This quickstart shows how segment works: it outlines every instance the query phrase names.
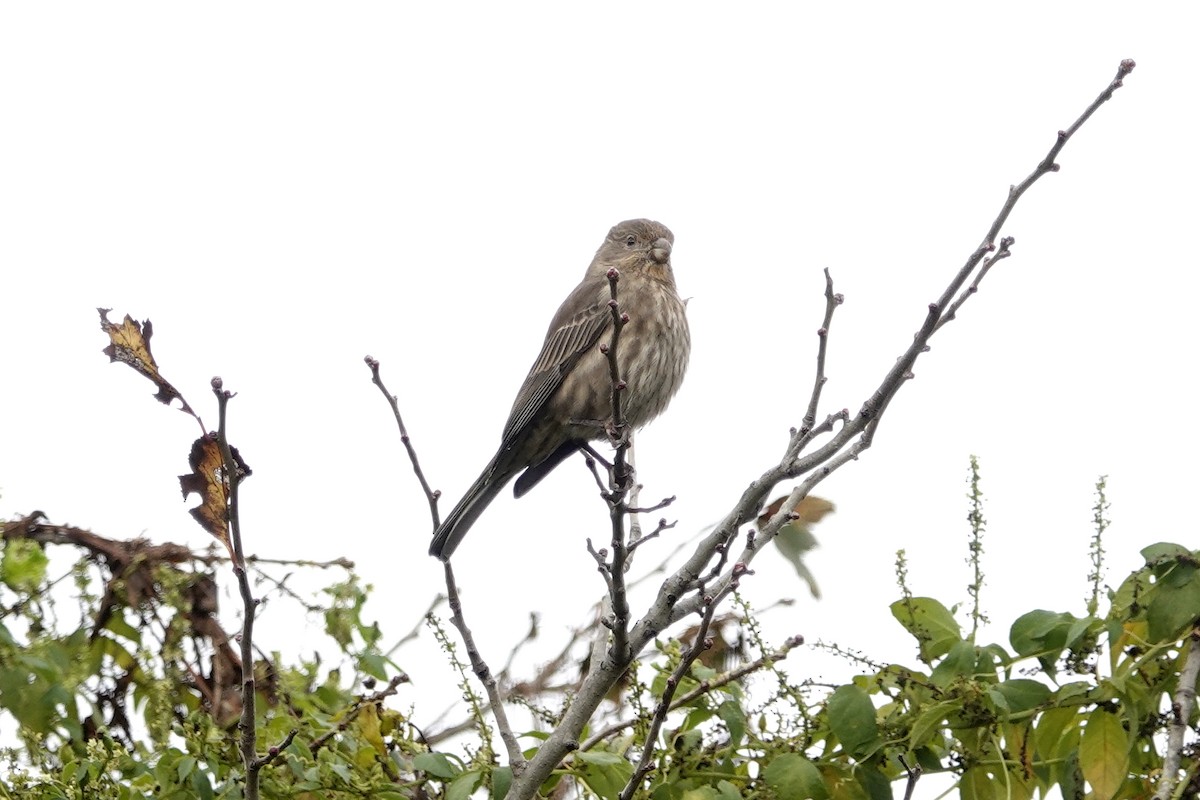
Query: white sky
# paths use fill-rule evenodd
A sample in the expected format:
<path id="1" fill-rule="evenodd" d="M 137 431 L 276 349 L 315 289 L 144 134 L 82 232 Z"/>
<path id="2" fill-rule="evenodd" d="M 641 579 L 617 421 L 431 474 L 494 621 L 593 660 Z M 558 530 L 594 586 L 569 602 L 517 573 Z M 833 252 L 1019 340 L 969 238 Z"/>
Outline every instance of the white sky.
<path id="1" fill-rule="evenodd" d="M 446 511 L 487 460 L 550 317 L 614 222 L 647 215 L 674 229 L 676 277 L 689 306 L 694 345 L 689 375 L 670 411 L 638 439 L 645 500 L 676 493 L 677 537 L 714 522 L 779 454 L 808 397 L 825 266 L 847 298 L 833 325 L 825 410 L 856 409 L 909 341 L 925 310 L 980 239 L 1012 184 L 1024 177 L 1129 56 L 1139 66 L 1012 215 L 1013 255 L 943 332 L 891 408 L 873 449 L 820 487 L 839 508 L 817 531 L 823 547 L 810 559 L 826 595 L 814 603 L 784 563 L 762 557 L 745 591 L 756 604 L 795 595 L 797 606 L 770 614 L 772 636 L 798 632 L 911 663 L 914 649 L 890 618 L 894 550 L 907 548 L 913 590 L 950 602 L 967 599 L 965 475 L 969 453 L 982 458 L 988 503 L 986 604 L 1001 642 L 1016 614 L 1038 607 L 1083 613 L 1094 479 L 1109 474 L 1113 523 L 1107 543 L 1112 581 L 1139 565 L 1138 549 L 1161 539 L 1197 546 L 1192 515 L 1198 430 L 1186 421 L 1195 391 L 1197 100 L 1200 75 L 1196 6 L 1112 4 L 781 4 L 738 8 L 692 3 L 592 7 L 375 3 L 371 4 L 4 4 L 0 13 L 0 267 L 6 334 L 0 347 L 0 515 L 42 511 L 106 535 L 209 543 L 178 497 L 195 423 L 153 401 L 151 384 L 103 357 L 95 306 L 155 322 L 154 351 L 165 373 L 214 426 L 211 375 L 239 394 L 231 409 L 232 438 L 254 470 L 242 497 L 248 551 L 272 557 L 350 557 L 379 589 L 373 607 L 390 639 L 408 629 L 442 585 L 439 564 L 427 558 L 428 512 L 362 356 L 378 357 Z M 547 653 L 602 589 L 583 538 L 604 538 L 608 517 L 583 466 L 571 461 L 523 501 L 502 494 L 455 557 L 469 616 L 486 654 L 498 667 L 531 609 L 543 611 Z M 455 697 L 452 682 L 427 637 L 399 656 L 424 693 Z M 259 625 L 262 644 L 296 653 L 314 640 L 271 620 Z M 798 678 L 810 674 L 801 654 L 788 663 Z"/>

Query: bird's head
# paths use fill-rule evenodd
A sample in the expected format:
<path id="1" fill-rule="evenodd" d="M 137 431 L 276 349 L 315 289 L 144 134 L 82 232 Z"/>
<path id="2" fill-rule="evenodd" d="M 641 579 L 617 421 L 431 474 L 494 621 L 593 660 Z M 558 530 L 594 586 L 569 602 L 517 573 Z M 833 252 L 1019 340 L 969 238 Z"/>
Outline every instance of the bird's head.
<path id="1" fill-rule="evenodd" d="M 672 232 L 660 223 L 645 219 L 635 219 L 622 222 L 614 226 L 599 249 L 593 262 L 593 269 L 616 267 L 619 271 L 640 270 L 664 280 L 671 275 L 670 259 L 674 238 Z"/>

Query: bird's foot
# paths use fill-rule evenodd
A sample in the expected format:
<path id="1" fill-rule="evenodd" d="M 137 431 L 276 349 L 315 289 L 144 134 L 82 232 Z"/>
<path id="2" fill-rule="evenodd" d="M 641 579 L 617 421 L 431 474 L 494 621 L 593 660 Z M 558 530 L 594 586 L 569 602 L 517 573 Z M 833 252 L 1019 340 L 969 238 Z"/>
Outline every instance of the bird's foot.
<path id="1" fill-rule="evenodd" d="M 617 425 L 610 420 L 605 422 L 604 427 L 611 444 L 615 447 L 620 446 L 626 446 L 630 444 L 632 440 L 632 428 L 628 425 Z"/>

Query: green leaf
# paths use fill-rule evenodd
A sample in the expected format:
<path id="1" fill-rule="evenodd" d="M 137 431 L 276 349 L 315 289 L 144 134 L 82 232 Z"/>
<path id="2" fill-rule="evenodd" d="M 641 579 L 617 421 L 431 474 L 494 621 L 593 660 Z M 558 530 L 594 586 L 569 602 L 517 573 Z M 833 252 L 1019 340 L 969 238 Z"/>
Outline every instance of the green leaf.
<path id="1" fill-rule="evenodd" d="M 1152 566 L 1169 561 L 1178 560 L 1185 557 L 1189 558 L 1193 555 L 1190 550 L 1180 545 L 1172 543 L 1161 542 L 1143 548 L 1140 552 L 1147 564 Z"/>
<path id="2" fill-rule="evenodd" d="M 460 773 L 460 769 L 443 753 L 432 752 L 418 754 L 413 760 L 414 769 L 423 771 L 437 778 L 442 779 L 452 778 Z"/>
<path id="3" fill-rule="evenodd" d="M 1014 622 L 1010 630 L 1010 641 L 1014 649 L 1020 656 L 1036 656 L 1048 676 L 1052 678 L 1056 675 L 1056 662 L 1066 646 L 1068 636 L 1076 626 L 1078 620 L 1072 615 L 1066 612 L 1058 613 L 1039 609 L 1024 614 Z"/>
<path id="4" fill-rule="evenodd" d="M 796 753 L 784 753 L 771 761 L 763 771 L 763 778 L 778 797 L 790 800 L 827 800 L 829 795 L 818 769 L 811 761 Z"/>
<path id="5" fill-rule="evenodd" d="M 891 783 L 887 776 L 877 768 L 866 767 L 855 771 L 859 782 L 866 792 L 867 796 L 871 800 L 892 800 L 893 796 Z"/>
<path id="6" fill-rule="evenodd" d="M 908 747 L 915 750 L 928 742 L 934 729 L 938 727 L 952 712 L 961 706 L 961 700 L 946 700 L 938 703 L 921 711 L 910 730 Z"/>
<path id="7" fill-rule="evenodd" d="M 207 774 L 199 769 L 191 773 L 191 784 L 195 797 L 201 800 L 213 800 L 214 796 L 214 791 Z"/>
<path id="8" fill-rule="evenodd" d="M 1067 752 L 1061 768 L 1059 783 L 1062 798 L 1081 798 L 1085 796 L 1082 776 L 1079 765 L 1079 753 L 1076 747 Z"/>
<path id="9" fill-rule="evenodd" d="M 468 800 L 479 784 L 482 776 L 478 770 L 472 770 L 461 774 L 447 785 L 443 800 Z"/>
<path id="10" fill-rule="evenodd" d="M 1043 704 L 1049 697 L 1052 689 L 1037 681 L 1029 679 L 1013 679 L 999 684 L 995 689 L 1003 697 L 1010 713 L 1018 713 L 1035 708 Z"/>
<path id="11" fill-rule="evenodd" d="M 577 752 L 575 756 L 583 765 L 576 771 L 593 791 L 605 800 L 616 800 L 633 774 L 633 766 L 621 755 L 606 751 Z"/>
<path id="12" fill-rule="evenodd" d="M 830 696 L 827 702 L 827 710 L 830 727 L 847 752 L 857 756 L 866 755 L 878 741 L 879 733 L 876 718 L 876 710 L 865 690 L 853 685 L 844 685 L 836 689 Z"/>
<path id="13" fill-rule="evenodd" d="M 1093 617 L 1085 616 L 1074 620 L 1068 630 L 1065 642 L 1065 647 L 1073 647 L 1093 628 L 1099 630 L 1102 625 L 1101 621 Z"/>
<path id="14" fill-rule="evenodd" d="M 1089 681 L 1074 681 L 1060 685 L 1053 693 L 1055 701 L 1054 705 L 1059 705 L 1063 701 L 1071 698 L 1088 694 L 1093 689 Z"/>
<path id="15" fill-rule="evenodd" d="M 946 656 L 933 669 L 930 677 L 932 682 L 939 687 L 949 686 L 958 676 L 969 677 L 975 674 L 977 662 L 977 656 L 975 648 L 971 643 L 960 639 L 954 642 Z"/>
<path id="16" fill-rule="evenodd" d="M 1071 615 L 1040 609 L 1028 612 L 1017 619 L 1010 628 L 1010 642 L 1017 653 L 1022 656 L 1028 656 L 1056 649 L 1060 651 L 1065 644 L 1067 634 L 1074 619 Z"/>
<path id="17" fill-rule="evenodd" d="M 987 768 L 977 766 L 969 769 L 963 774 L 959 782 L 960 796 L 961 800 L 998 800 L 1005 797 L 1004 786 Z"/>
<path id="18" fill-rule="evenodd" d="M 585 763 L 602 766 L 609 766 L 626 763 L 626 759 L 619 754 L 602 750 L 596 750 L 594 751 L 581 751 L 576 753 L 575 757 Z"/>
<path id="19" fill-rule="evenodd" d="M 719 780 L 716 787 L 718 800 L 741 800 L 741 794 L 733 784 L 725 780 Z"/>
<path id="20" fill-rule="evenodd" d="M 1146 617 L 1149 628 L 1148 636 L 1153 643 L 1177 640 L 1184 629 L 1193 625 L 1200 613 L 1200 579 L 1194 566 L 1180 563 L 1173 566 L 1155 588 L 1148 603 Z"/>
<path id="21" fill-rule="evenodd" d="M 895 601 L 890 607 L 893 615 L 909 633 L 917 639 L 922 659 L 929 663 L 950 651 L 954 643 L 962 640 L 961 629 L 951 613 L 936 599 L 924 597 L 915 597 L 908 600 Z"/>
<path id="22" fill-rule="evenodd" d="M 717 714 L 725 724 L 730 736 L 730 747 L 735 749 L 739 747 L 746 731 L 746 720 L 744 711 L 740 704 L 732 700 L 727 700 L 717 707 Z"/>
<path id="23" fill-rule="evenodd" d="M 387 667 L 388 661 L 386 657 L 374 651 L 368 651 L 363 653 L 359 657 L 358 662 L 359 669 L 366 674 L 381 680 L 388 680 Z"/>
<path id="24" fill-rule="evenodd" d="M 505 766 L 493 769 L 491 774 L 492 786 L 492 793 L 491 795 L 494 800 L 503 800 L 507 795 L 513 779 L 513 774 L 510 767 Z"/>
<path id="25" fill-rule="evenodd" d="M 0 559 L 0 580 L 16 592 L 29 594 L 35 592 L 45 579 L 48 559 L 41 545 L 31 540 L 23 539 L 6 540 L 3 550 L 3 555 Z"/>
<path id="26" fill-rule="evenodd" d="M 1079 750 L 1079 762 L 1084 778 L 1092 788 L 1095 800 L 1109 800 L 1116 795 L 1128 772 L 1128 757 L 1130 746 L 1129 735 L 1124 729 L 1119 718 L 1102 707 L 1095 709 L 1089 716 L 1081 740 Z"/>

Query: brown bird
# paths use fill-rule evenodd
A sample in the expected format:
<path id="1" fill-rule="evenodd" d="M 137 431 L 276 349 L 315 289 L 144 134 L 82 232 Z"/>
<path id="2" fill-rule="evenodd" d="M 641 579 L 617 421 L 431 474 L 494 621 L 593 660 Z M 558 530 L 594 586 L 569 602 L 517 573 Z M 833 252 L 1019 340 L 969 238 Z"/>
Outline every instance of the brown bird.
<path id="1" fill-rule="evenodd" d="M 620 374 L 627 386 L 622 394 L 622 410 L 629 425 L 637 429 L 662 413 L 682 382 L 691 349 L 684 303 L 677 294 L 670 258 L 674 236 L 665 226 L 646 219 L 624 221 L 613 227 L 598 250 L 583 279 L 560 306 L 549 327 L 542 349 L 517 395 L 495 456 L 434 534 L 429 554 L 447 561 L 475 521 L 510 480 L 523 470 L 514 487 L 514 495 L 520 498 L 585 442 L 606 438 L 606 422 L 610 420 L 612 383 L 607 359 L 599 345 L 609 340 L 612 326 L 608 272 L 612 268 L 619 270 L 618 303 L 629 319 L 622 329 L 617 351 Z"/>

